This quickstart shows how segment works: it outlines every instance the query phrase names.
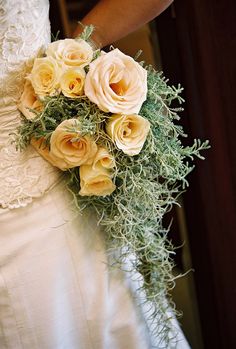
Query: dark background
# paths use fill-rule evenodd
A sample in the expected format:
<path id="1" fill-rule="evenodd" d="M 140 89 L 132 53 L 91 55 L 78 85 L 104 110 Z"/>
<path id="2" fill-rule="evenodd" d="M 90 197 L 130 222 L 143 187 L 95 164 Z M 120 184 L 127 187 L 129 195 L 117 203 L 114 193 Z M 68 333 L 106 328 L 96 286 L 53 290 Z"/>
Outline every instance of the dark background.
<path id="1" fill-rule="evenodd" d="M 209 139 L 212 147 L 206 154 L 207 160 L 201 163 L 190 176 L 191 186 L 184 196 L 184 203 L 192 257 L 199 309 L 205 348 L 223 349 L 236 348 L 236 233 L 236 149 L 235 144 L 236 112 L 236 1 L 176 0 L 173 8 L 168 10 L 155 20 L 158 33 L 163 67 L 165 73 L 173 83 L 181 82 L 185 89 L 185 128 L 190 137 L 195 138 Z"/>

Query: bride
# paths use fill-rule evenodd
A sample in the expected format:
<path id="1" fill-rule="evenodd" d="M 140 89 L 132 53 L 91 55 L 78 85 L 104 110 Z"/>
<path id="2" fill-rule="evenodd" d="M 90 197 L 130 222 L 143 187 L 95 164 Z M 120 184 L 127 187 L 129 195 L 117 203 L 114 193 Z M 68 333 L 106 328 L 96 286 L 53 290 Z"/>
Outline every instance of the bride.
<path id="1" fill-rule="evenodd" d="M 91 212 L 78 216 L 69 193 L 58 170 L 45 161 L 31 146 L 21 153 L 16 150 L 11 137 L 20 122 L 20 114 L 17 108 L 17 104 L 22 92 L 25 77 L 29 71 L 32 60 L 50 41 L 50 27 L 48 17 L 49 4 L 47 0 L 0 0 L 0 125 L 1 129 L 0 142 L 0 280 L 0 349 L 141 349 L 166 346 L 150 335 L 140 310 L 135 307 L 129 282 L 119 270 L 107 270 L 108 259 L 105 253 L 102 234 Z M 159 14 L 172 1 L 168 0 L 151 0 L 147 2 L 140 0 L 103 0 L 92 10 L 84 20 L 84 24 L 94 24 L 97 28 L 93 40 L 101 47 L 119 38 Z M 189 348 L 179 329 L 179 334 L 170 347 Z M 174 319 L 173 326 L 179 327 Z M 75 37 L 79 32 L 79 28 L 75 31 Z"/>

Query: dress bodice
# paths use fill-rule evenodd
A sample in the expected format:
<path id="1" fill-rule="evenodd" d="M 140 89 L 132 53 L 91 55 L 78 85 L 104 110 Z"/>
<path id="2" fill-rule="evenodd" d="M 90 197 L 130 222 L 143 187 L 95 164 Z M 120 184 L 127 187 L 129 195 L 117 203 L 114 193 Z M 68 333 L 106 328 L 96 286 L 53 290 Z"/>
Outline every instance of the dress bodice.
<path id="1" fill-rule="evenodd" d="M 12 136 L 20 122 L 21 117 L 17 107 L 18 100 L 22 92 L 25 78 L 31 67 L 33 58 L 38 55 L 50 41 L 50 27 L 48 14 L 49 10 L 49 5 L 48 0 L 0 0 L 0 206 L 11 208 L 23 206 L 32 201 L 32 198 L 41 196 L 46 191 L 56 182 L 59 177 L 58 171 L 40 157 L 36 151 L 30 146 L 23 152 L 16 151 L 15 146 L 12 142 Z"/>

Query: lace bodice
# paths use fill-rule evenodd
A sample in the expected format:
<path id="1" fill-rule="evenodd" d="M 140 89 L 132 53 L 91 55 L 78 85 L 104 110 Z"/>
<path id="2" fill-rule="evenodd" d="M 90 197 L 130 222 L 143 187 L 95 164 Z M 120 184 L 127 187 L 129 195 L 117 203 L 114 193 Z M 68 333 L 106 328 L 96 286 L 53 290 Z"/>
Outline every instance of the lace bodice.
<path id="1" fill-rule="evenodd" d="M 48 0 L 0 0 L 0 206 L 11 208 L 23 206 L 32 201 L 32 198 L 40 196 L 52 186 L 59 179 L 59 172 L 42 158 L 38 154 L 32 147 L 21 153 L 16 150 L 11 136 L 20 122 L 20 114 L 17 108 L 18 101 L 23 89 L 24 81 L 26 75 L 32 65 L 33 58 L 46 46 L 50 39 L 50 28 L 48 15 L 49 7 Z"/>

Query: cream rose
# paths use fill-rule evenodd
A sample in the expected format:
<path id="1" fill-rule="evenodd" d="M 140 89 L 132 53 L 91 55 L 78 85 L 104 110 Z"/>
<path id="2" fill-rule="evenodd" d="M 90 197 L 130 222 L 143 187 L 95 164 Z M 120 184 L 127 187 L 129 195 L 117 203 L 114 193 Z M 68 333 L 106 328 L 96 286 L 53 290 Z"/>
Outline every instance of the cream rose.
<path id="1" fill-rule="evenodd" d="M 59 40 L 54 42 L 49 45 L 46 52 L 47 56 L 50 56 L 61 62 L 67 66 L 74 66 L 82 68 L 90 63 L 93 57 L 93 50 L 91 46 L 85 41 L 81 39 L 65 39 L 63 40 Z"/>
<path id="2" fill-rule="evenodd" d="M 43 104 L 39 101 L 30 82 L 27 79 L 24 85 L 24 89 L 19 102 L 18 107 L 18 108 L 22 113 L 25 117 L 25 118 L 29 120 L 32 120 L 38 115 L 31 110 L 34 110 L 38 112 L 41 112 L 43 108 Z"/>
<path id="3" fill-rule="evenodd" d="M 34 63 L 31 73 L 28 78 L 31 82 L 33 87 L 36 94 L 40 96 L 53 95 L 59 92 L 59 82 L 62 71 L 62 67 L 58 65 L 57 61 L 50 57 L 45 57 L 41 58 L 35 58 Z"/>
<path id="4" fill-rule="evenodd" d="M 77 69 L 69 69 L 64 72 L 61 77 L 60 81 L 60 85 L 62 93 L 67 97 L 76 98 L 80 97 L 83 93 L 84 91 L 84 87 L 85 75 L 86 75 L 84 70 L 80 68 L 75 68 Z"/>
<path id="5" fill-rule="evenodd" d="M 53 132 L 51 136 L 50 143 L 50 154 L 55 157 L 63 160 L 66 164 L 67 168 L 71 168 L 85 164 L 92 164 L 97 151 L 97 146 L 95 142 L 89 135 L 81 136 L 80 129 L 80 122 L 76 119 L 70 119 L 62 122 Z"/>
<path id="6" fill-rule="evenodd" d="M 52 155 L 49 149 L 49 146 L 48 146 L 43 138 L 38 139 L 32 138 L 31 140 L 31 144 L 37 151 L 42 157 L 54 166 L 64 171 L 68 169 L 68 166 L 66 162 L 62 159 L 58 158 L 54 155 Z"/>
<path id="7" fill-rule="evenodd" d="M 105 147 L 99 147 L 97 152 L 93 161 L 93 168 L 94 168 L 99 165 L 103 167 L 104 168 L 109 169 L 113 169 L 111 168 L 115 167 L 115 160 L 114 158 Z"/>
<path id="8" fill-rule="evenodd" d="M 106 126 L 106 129 L 108 134 L 119 149 L 120 149 L 126 154 L 132 156 L 139 154 L 143 146 L 150 128 L 150 124 L 148 120 L 138 115 L 133 114 L 131 115 L 113 115 L 109 120 Z"/>
<path id="9" fill-rule="evenodd" d="M 109 170 L 104 168 L 100 165 L 95 166 L 95 167 L 88 165 L 84 165 L 80 166 L 80 183 L 81 189 L 79 193 L 82 196 L 103 196 L 110 195 L 116 188 L 115 184 L 113 183 L 111 174 Z"/>
<path id="10" fill-rule="evenodd" d="M 147 91 L 147 71 L 143 68 L 132 58 L 124 54 L 118 49 L 113 49 L 115 50 L 103 54 L 91 63 L 89 67 L 89 71 L 86 77 L 85 84 L 85 95 L 101 109 L 106 112 L 131 114 L 134 113 L 138 113 L 143 103 L 146 99 Z"/>

